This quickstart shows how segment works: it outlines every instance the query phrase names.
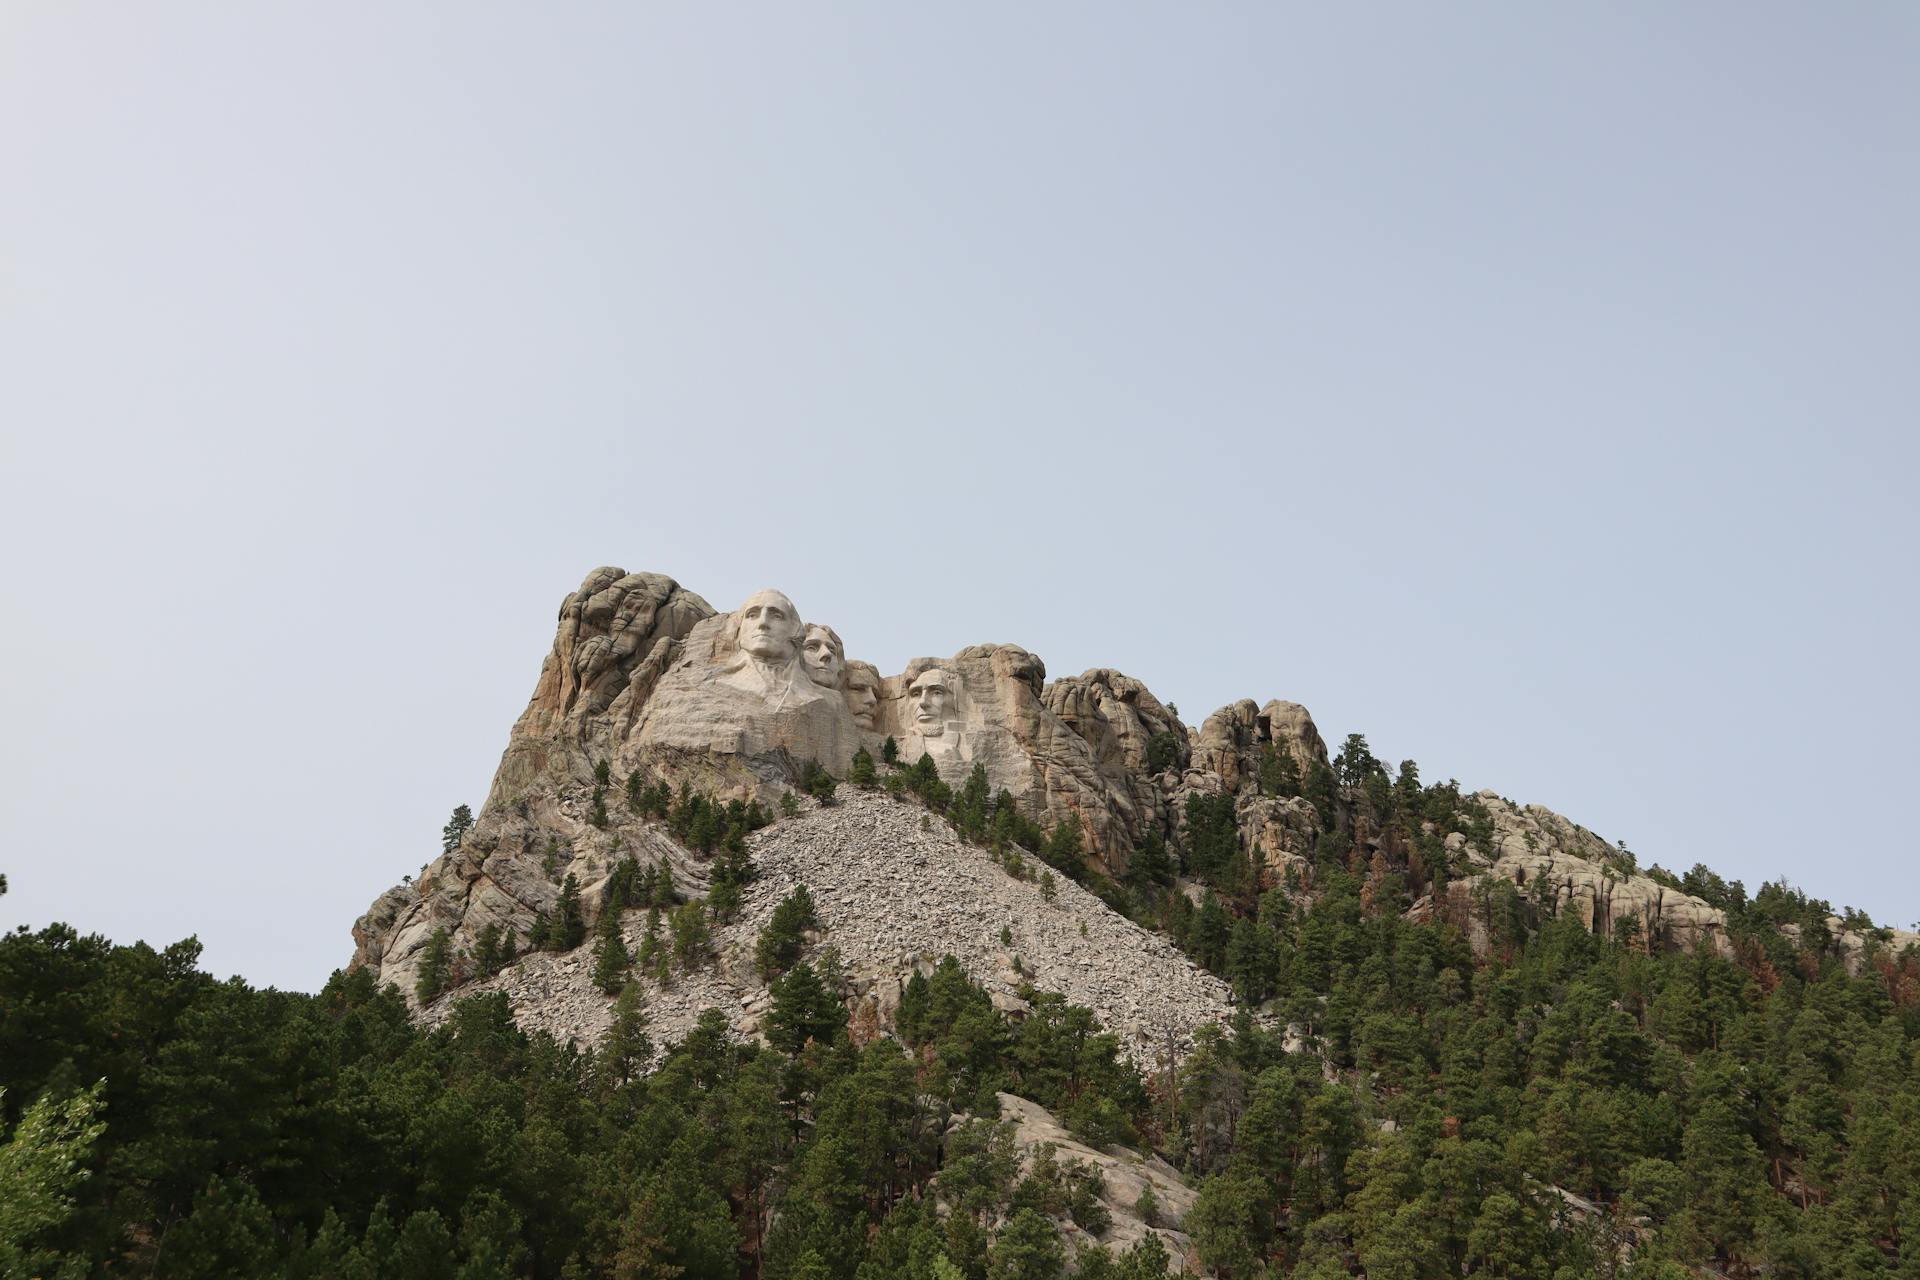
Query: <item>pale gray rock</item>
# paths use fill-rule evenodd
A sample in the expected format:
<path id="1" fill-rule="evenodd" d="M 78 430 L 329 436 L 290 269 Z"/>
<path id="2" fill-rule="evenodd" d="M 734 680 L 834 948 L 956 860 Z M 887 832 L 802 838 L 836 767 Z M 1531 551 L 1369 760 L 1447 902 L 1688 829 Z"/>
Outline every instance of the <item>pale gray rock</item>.
<path id="1" fill-rule="evenodd" d="M 1001 1120 L 1014 1126 L 1015 1143 L 1025 1170 L 1030 1170 L 1041 1145 L 1052 1145 L 1057 1162 L 1075 1161 L 1099 1170 L 1106 1184 L 1102 1200 L 1112 1216 L 1111 1226 L 1095 1241 L 1069 1221 L 1059 1225 L 1076 1248 L 1095 1242 L 1120 1255 L 1151 1234 L 1157 1235 L 1176 1266 L 1183 1262 L 1189 1275 L 1212 1275 L 1198 1261 L 1191 1238 L 1181 1230 L 1199 1195 L 1173 1167 L 1156 1155 L 1145 1156 L 1128 1147 L 1093 1148 L 1073 1137 L 1050 1111 L 1027 1099 L 1003 1092 L 998 1095 Z M 1149 1185 L 1158 1204 L 1158 1223 L 1150 1225 L 1140 1220 L 1134 1206 Z"/>
<path id="2" fill-rule="evenodd" d="M 679 646 L 677 661 L 663 674 L 639 716 L 631 747 L 616 753 L 616 764 L 687 755 L 704 756 L 718 768 L 735 765 L 752 775 L 769 781 L 789 775 L 795 761 L 816 760 L 831 771 L 844 773 L 860 743 L 859 732 L 839 690 L 818 683 L 801 656 L 806 627 L 790 600 L 781 593 L 765 590 L 752 597 L 735 613 L 698 622 Z"/>
<path id="3" fill-rule="evenodd" d="M 1140 928 L 1071 881 L 1058 877 L 1049 903 L 1035 879 L 1016 879 L 983 849 L 963 843 L 944 822 L 923 823 L 918 806 L 843 788 L 844 802 L 777 822 L 748 838 L 757 878 L 746 888 L 737 920 L 715 931 L 715 963 L 662 986 L 642 980 L 652 1035 L 661 1044 L 684 1037 L 705 1008 L 720 1009 L 737 1036 L 757 1035 L 769 998 L 753 964 L 754 944 L 778 903 L 800 884 L 808 885 L 821 925 L 810 954 L 832 945 L 849 980 L 849 1005 L 871 1004 L 883 1029 L 889 1028 L 906 980 L 950 953 L 1006 1010 L 1022 1011 L 1021 989 L 1029 984 L 1093 1009 L 1127 1054 L 1149 1069 L 1188 1052 L 1199 1027 L 1229 1019 L 1233 1007 L 1227 985 L 1192 964 L 1164 938 Z M 592 987 L 590 945 L 571 953 L 529 955 L 504 973 L 434 1004 L 428 1020 L 438 1020 L 458 995 L 493 989 L 507 991 L 521 1025 L 590 1045 L 610 1026 L 613 1000 Z M 654 826 L 644 857 L 667 856 L 684 893 L 704 891 L 683 869 L 695 859 Z M 580 855 L 589 900 L 605 882 L 604 854 Z M 630 911 L 622 921 L 628 946 L 637 950 L 644 931 L 644 913 Z M 401 960 L 391 973 L 397 981 L 416 971 Z M 637 831 L 622 841 L 629 849 L 639 847 Z"/>
<path id="4" fill-rule="evenodd" d="M 1236 803 L 1237 824 L 1245 847 L 1252 853 L 1268 887 L 1287 887 L 1291 871 L 1295 883 L 1304 884 L 1311 880 L 1310 865 L 1319 832 L 1319 818 L 1312 804 L 1301 797 L 1281 798 L 1244 793 Z"/>
<path id="5" fill-rule="evenodd" d="M 1614 848 L 1596 834 L 1537 804 L 1517 808 L 1490 790 L 1475 795 L 1491 814 L 1494 826 L 1492 859 L 1471 851 L 1464 840 L 1448 843 L 1485 875 L 1509 881 L 1553 915 L 1575 917 L 1592 933 L 1615 937 L 1625 921 L 1643 944 L 1658 948 L 1731 954 L 1725 914 L 1707 903 L 1616 864 Z M 1466 923 L 1477 948 L 1484 950 L 1487 944 L 1484 921 L 1472 910 L 1475 882 L 1467 878 L 1449 883 L 1449 909 Z"/>
<path id="6" fill-rule="evenodd" d="M 1094 774 L 1105 792 L 1114 823 L 1129 848 L 1136 846 L 1150 829 L 1165 833 L 1173 829 L 1172 793 L 1190 754 L 1189 732 L 1142 682 L 1112 669 L 1092 669 L 1076 677 L 1064 677 L 1046 685 L 1041 698 L 1046 709 L 1086 744 Z M 1150 766 L 1157 741 L 1171 749 L 1171 760 L 1156 770 Z M 1108 862 L 1117 870 L 1125 869 L 1108 850 Z"/>
<path id="7" fill-rule="evenodd" d="M 1257 785 L 1261 763 L 1269 746 L 1292 755 L 1302 779 L 1314 763 L 1328 763 L 1327 747 L 1306 709 L 1298 704 L 1276 700 L 1259 707 L 1247 698 L 1219 709 L 1206 718 L 1196 738 L 1192 755 L 1192 768 L 1218 775 L 1226 791 L 1237 792 L 1247 785 Z"/>

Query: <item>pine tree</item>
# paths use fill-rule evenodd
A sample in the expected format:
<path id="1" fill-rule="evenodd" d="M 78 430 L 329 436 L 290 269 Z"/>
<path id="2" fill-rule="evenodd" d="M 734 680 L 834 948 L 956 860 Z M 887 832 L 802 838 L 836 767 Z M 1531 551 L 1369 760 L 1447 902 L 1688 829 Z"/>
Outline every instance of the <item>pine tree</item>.
<path id="1" fill-rule="evenodd" d="M 475 822 L 470 809 L 466 804 L 460 804 L 454 809 L 450 820 L 443 829 L 443 853 L 450 854 L 456 850 Z"/>
<path id="2" fill-rule="evenodd" d="M 991 794 L 989 782 L 983 764 L 975 762 L 953 806 L 953 818 L 963 837 L 974 842 L 985 840 L 991 815 Z"/>
<path id="3" fill-rule="evenodd" d="M 549 947 L 556 950 L 573 950 L 585 940 L 586 928 L 580 904 L 580 893 L 576 876 L 570 872 L 566 877 L 549 926 Z"/>
<path id="4" fill-rule="evenodd" d="M 1209 891 L 1204 897 L 1197 914 L 1189 942 L 1189 949 L 1203 966 L 1217 970 L 1223 967 L 1231 931 L 1229 918 L 1219 899 Z"/>
<path id="5" fill-rule="evenodd" d="M 1161 1207 L 1151 1181 L 1142 1178 L 1142 1189 L 1133 1206 L 1133 1211 L 1142 1223 L 1150 1227 L 1158 1226 L 1161 1213 Z M 1148 1239 L 1158 1239 L 1149 1235 Z"/>
<path id="6" fill-rule="evenodd" d="M 1299 796 L 1303 787 L 1297 762 L 1291 749 L 1274 744 L 1268 744 L 1262 756 L 1260 772 L 1260 788 L 1263 794 L 1284 798 Z"/>
<path id="7" fill-rule="evenodd" d="M 447 926 L 440 926 L 434 930 L 424 948 L 415 987 L 415 995 L 421 1005 L 428 1004 L 445 989 L 451 971 L 451 939 Z"/>
<path id="8" fill-rule="evenodd" d="M 497 922 L 490 922 L 482 930 L 477 941 L 474 956 L 474 961 L 480 977 L 490 977 L 499 972 L 517 957 L 511 926 L 503 930 Z"/>
<path id="9" fill-rule="evenodd" d="M 846 1011 L 837 998 L 828 990 L 812 967 L 801 961 L 769 987 L 772 1000 L 766 1023 L 767 1040 L 776 1050 L 790 1055 L 797 1054 L 809 1040 L 828 1042 L 843 1035 L 847 1020 Z"/>
<path id="10" fill-rule="evenodd" d="M 623 938 L 618 910 L 608 909 L 602 915 L 594 950 L 594 965 L 592 980 L 599 989 L 609 994 L 618 994 L 625 985 L 631 960 Z"/>
<path id="11" fill-rule="evenodd" d="M 987 1273 L 988 1280 L 1053 1280 L 1065 1274 L 1066 1256 L 1057 1232 L 1049 1220 L 1033 1208 L 1021 1208 L 1000 1231 L 989 1254 Z"/>
<path id="12" fill-rule="evenodd" d="M 770 980 L 792 967 L 802 954 L 806 932 L 816 927 L 818 922 L 812 897 L 807 886 L 802 883 L 778 904 L 759 936 L 756 947 L 756 966 L 762 980 Z"/>
<path id="13" fill-rule="evenodd" d="M 621 990 L 615 1005 L 613 1022 L 596 1052 L 596 1064 L 604 1078 L 616 1085 L 625 1084 L 640 1076 L 652 1056 L 653 1046 L 647 1031 L 647 1019 L 641 1000 L 641 987 L 629 982 Z"/>
<path id="14" fill-rule="evenodd" d="M 875 763 L 871 755 L 863 744 L 856 752 L 850 768 L 848 781 L 863 789 L 870 789 L 875 785 L 877 778 Z"/>
<path id="15" fill-rule="evenodd" d="M 1041 856 L 1050 864 L 1076 880 L 1084 876 L 1082 835 L 1078 823 L 1069 819 L 1062 819 L 1056 825 Z"/>
<path id="16" fill-rule="evenodd" d="M 1348 735 L 1334 762 L 1338 780 L 1341 784 L 1351 787 L 1360 786 L 1370 776 L 1382 768 L 1371 752 L 1364 735 L 1355 733 Z"/>
<path id="17" fill-rule="evenodd" d="M 798 786 L 801 791 L 812 796 L 824 807 L 832 804 L 837 784 L 831 775 L 814 759 L 810 759 L 802 767 Z"/>
<path id="18" fill-rule="evenodd" d="M 685 904 L 674 912 L 671 923 L 674 960 L 685 970 L 697 969 L 708 959 L 711 949 L 711 940 L 704 903 L 696 900 Z"/>
<path id="19" fill-rule="evenodd" d="M 1129 882 L 1137 886 L 1146 887 L 1166 885 L 1172 878 L 1172 868 L 1164 840 L 1158 830 L 1149 830 L 1128 862 L 1126 877 Z"/>
<path id="20" fill-rule="evenodd" d="M 898 743 L 893 736 L 889 735 L 885 740 L 882 746 L 882 763 L 888 766 L 893 766 L 898 763 L 899 755 Z"/>

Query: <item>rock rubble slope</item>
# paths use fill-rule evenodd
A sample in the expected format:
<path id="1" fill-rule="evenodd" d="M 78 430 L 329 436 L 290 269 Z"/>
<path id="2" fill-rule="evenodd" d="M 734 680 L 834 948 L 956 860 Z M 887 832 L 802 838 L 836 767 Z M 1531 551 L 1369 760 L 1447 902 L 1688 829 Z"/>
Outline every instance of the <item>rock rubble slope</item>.
<path id="1" fill-rule="evenodd" d="M 486 802 L 466 839 L 375 901 L 354 927 L 354 964 L 411 994 L 430 938 L 446 929 L 456 954 L 473 955 L 490 926 L 524 939 L 572 874 L 590 926 L 601 909 L 608 877 L 622 855 L 671 864 L 683 894 L 703 894 L 707 866 L 620 803 L 628 776 L 774 807 L 816 760 L 844 778 L 857 744 L 875 755 L 894 737 L 912 762 L 924 748 L 944 781 L 957 788 L 975 767 L 1033 823 L 1076 831 L 1089 873 L 1119 875 L 1147 845 L 1182 846 L 1196 810 L 1228 825 L 1267 887 L 1314 894 L 1314 865 L 1331 855 L 1370 880 L 1400 874 L 1414 914 L 1450 919 L 1486 947 L 1485 886 L 1503 880 L 1524 889 L 1529 912 L 1573 915 L 1595 933 L 1636 937 L 1646 946 L 1724 952 L 1731 946 L 1725 915 L 1710 903 L 1634 870 L 1599 836 L 1543 808 L 1510 804 L 1490 791 L 1410 828 L 1370 795 L 1388 777 L 1334 759 L 1306 707 L 1282 700 L 1230 702 L 1192 729 L 1140 681 L 1108 668 L 1048 681 L 1041 658 L 1013 644 L 972 645 L 945 659 L 917 658 L 892 677 L 848 658 L 839 637 L 779 592 L 760 592 L 729 615 L 662 574 L 597 568 L 562 602 L 553 642 L 526 710 L 512 730 Z M 775 893 L 788 860 L 809 876 L 871 866 L 867 845 L 892 842 L 896 870 L 834 888 L 832 921 L 847 951 L 860 950 L 876 1008 L 889 997 L 881 978 L 949 949 L 1011 1001 L 1013 954 L 1072 973 L 1082 1001 L 1150 1036 L 1154 993 L 1127 979 L 1132 954 L 1098 950 L 1094 915 L 1082 940 L 1071 905 L 1086 897 L 1062 881 L 1060 903 L 1073 932 L 1061 937 L 1055 917 L 1016 912 L 1013 947 L 997 946 L 1004 894 L 1028 892 L 971 878 L 986 856 L 935 833 L 888 834 L 889 818 L 863 801 L 764 833 L 768 878 L 756 893 Z M 556 1027 L 604 1019 L 604 999 L 583 994 L 584 956 L 534 955 L 518 965 L 523 1007 L 551 998 Z M 1827 931 L 1852 969 L 1916 941 L 1912 933 L 1851 931 L 1833 918 Z M 753 1023 L 752 994 L 722 961 L 721 978 L 694 978 L 660 998 L 694 1008 L 711 980 L 713 1001 L 747 999 L 734 1021 Z M 1135 929 L 1109 947 L 1153 948 L 1150 970 L 1173 955 L 1164 944 Z M 1184 999 L 1202 979 L 1188 967 L 1170 991 Z M 836 840 L 858 850 L 844 867 L 829 866 Z M 957 865 L 936 867 L 938 841 L 949 840 Z M 1699 860 L 1689 851 L 1666 852 L 1672 866 Z M 871 815 L 867 832 L 842 827 Z"/>
<path id="2" fill-rule="evenodd" d="M 767 989 L 754 970 L 754 944 L 778 903 L 802 883 L 809 887 L 821 926 L 809 952 L 816 958 L 827 945 L 836 949 L 854 1007 L 870 1006 L 880 1025 L 889 1028 L 905 980 L 951 953 L 1002 1008 L 1019 1015 L 1023 986 L 1056 993 L 1091 1009 L 1143 1066 L 1186 1051 L 1199 1027 L 1227 1019 L 1232 1011 L 1227 985 L 1196 967 L 1161 937 L 1136 925 L 1066 878 L 1057 876 L 1049 903 L 1036 879 L 1017 879 L 983 849 L 963 843 L 948 825 L 909 803 L 843 789 L 841 802 L 776 822 L 747 839 L 756 872 L 734 922 L 715 931 L 715 963 L 663 986 L 642 980 L 652 1035 L 661 1044 L 684 1036 L 705 1008 L 722 1009 L 736 1035 L 753 1035 L 768 1006 Z M 435 1021 L 462 995 L 494 989 L 506 992 L 522 1025 L 589 1044 L 605 1033 L 614 1002 L 591 984 L 591 946 L 567 953 L 531 954 L 498 976 L 443 999 L 428 1012 Z M 639 947 L 646 914 L 635 910 L 622 919 L 629 949 Z"/>

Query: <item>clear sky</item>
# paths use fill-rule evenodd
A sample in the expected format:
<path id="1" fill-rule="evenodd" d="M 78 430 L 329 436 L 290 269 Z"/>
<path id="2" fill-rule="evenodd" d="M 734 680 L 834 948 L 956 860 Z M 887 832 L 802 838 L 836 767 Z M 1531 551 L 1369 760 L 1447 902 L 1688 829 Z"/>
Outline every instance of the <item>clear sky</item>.
<path id="1" fill-rule="evenodd" d="M 1913 832 L 1920 258 L 1920 13 L 1910 4 L 1202 5 L 10 4 L 0 8 L 0 862 L 0 926 L 63 919 L 124 941 L 200 936 L 212 970 L 310 990 L 350 956 L 353 917 L 432 855 L 452 805 L 478 801 L 538 671 L 561 597 L 597 564 L 668 572 L 724 609 L 770 583 L 886 670 L 978 641 L 1021 642 L 1058 674 L 1111 665 L 1143 678 L 1192 722 L 1237 697 L 1303 701 L 1330 740 L 1364 731 L 1380 756 L 1556 809 L 1659 863 L 1793 883 L 1903 927 L 1920 918 Z"/>

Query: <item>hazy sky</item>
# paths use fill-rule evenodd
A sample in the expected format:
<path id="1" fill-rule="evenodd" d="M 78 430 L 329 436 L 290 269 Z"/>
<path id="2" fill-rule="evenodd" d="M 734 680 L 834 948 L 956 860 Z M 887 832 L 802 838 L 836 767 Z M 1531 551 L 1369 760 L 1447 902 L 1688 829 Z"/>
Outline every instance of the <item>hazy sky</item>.
<path id="1" fill-rule="evenodd" d="M 1330 740 L 1365 731 L 1380 756 L 1556 809 L 1674 869 L 1703 861 L 1753 887 L 1776 876 L 1900 926 L 1920 918 L 1912 829 L 1920 291 L 1920 10 L 1908 4 L 1020 6 L 9 3 L 0 6 L 0 819 L 1 926 L 63 919 L 124 941 L 200 936 L 213 971 L 310 990 L 350 956 L 353 917 L 432 855 L 451 806 L 478 801 L 539 669 L 560 600 L 596 564 L 668 572 L 724 609 L 771 583 L 885 669 L 983 640 L 1023 643 L 1059 674 L 1112 665 L 1142 678 L 1193 722 L 1237 697 L 1303 701 Z"/>

